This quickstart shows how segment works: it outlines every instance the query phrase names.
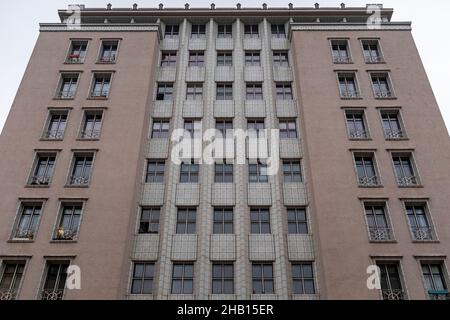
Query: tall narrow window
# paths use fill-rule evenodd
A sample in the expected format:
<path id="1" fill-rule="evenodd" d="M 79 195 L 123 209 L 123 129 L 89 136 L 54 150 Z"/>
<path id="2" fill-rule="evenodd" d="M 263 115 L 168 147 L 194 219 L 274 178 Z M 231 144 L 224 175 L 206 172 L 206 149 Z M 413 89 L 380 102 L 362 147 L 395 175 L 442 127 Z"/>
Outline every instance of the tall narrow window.
<path id="1" fill-rule="evenodd" d="M 52 110 L 51 112 L 50 110 L 48 124 L 44 133 L 43 138 L 48 139 L 50 139 L 59 140 L 63 138 L 66 126 L 67 121 L 68 113 L 67 111 L 56 111 Z"/>
<path id="2" fill-rule="evenodd" d="M 60 83 L 56 96 L 57 99 L 74 99 L 78 84 L 79 74 L 75 73 L 71 73 L 73 74 L 61 74 L 61 78 Z"/>
<path id="3" fill-rule="evenodd" d="M 232 66 L 232 52 L 230 51 L 220 51 L 222 52 L 217 52 L 217 66 Z"/>
<path id="4" fill-rule="evenodd" d="M 194 268 L 194 264 L 190 263 L 185 263 L 181 264 L 173 264 L 172 280 L 171 293 L 174 294 L 192 294 L 193 292 Z"/>
<path id="5" fill-rule="evenodd" d="M 203 67 L 204 65 L 204 51 L 190 51 L 189 54 L 189 59 L 188 66 L 192 66 Z"/>
<path id="6" fill-rule="evenodd" d="M 312 262 L 302 262 L 298 263 L 292 263 L 293 294 L 314 294 L 316 293 L 314 277 L 313 264 Z"/>
<path id="7" fill-rule="evenodd" d="M 58 225 L 54 236 L 54 240 L 76 240 L 79 230 L 83 205 L 82 203 L 63 203 L 61 207 L 61 213 L 60 220 Z"/>
<path id="8" fill-rule="evenodd" d="M 279 100 L 293 100 L 293 96 L 292 85 L 289 83 L 277 83 L 276 86 L 276 99 Z"/>
<path id="9" fill-rule="evenodd" d="M 366 127 L 364 116 L 364 111 L 360 111 L 346 110 L 345 114 L 346 118 L 347 127 L 349 139 L 367 139 L 369 136 Z"/>
<path id="10" fill-rule="evenodd" d="M 215 180 L 213 180 L 217 183 L 232 183 L 233 181 L 233 164 L 221 163 L 216 163 L 215 166 Z"/>
<path id="11" fill-rule="evenodd" d="M 186 96 L 186 100 L 202 100 L 203 96 L 203 84 L 201 83 L 188 83 L 187 86 Z"/>
<path id="12" fill-rule="evenodd" d="M 179 25 L 178 25 L 168 24 L 170 25 L 166 25 L 165 28 L 164 37 L 167 38 L 173 38 L 178 37 L 179 33 Z"/>
<path id="13" fill-rule="evenodd" d="M 177 216 L 176 233 L 177 234 L 195 234 L 196 232 L 196 209 L 194 208 L 178 208 Z"/>
<path id="14" fill-rule="evenodd" d="M 85 59 L 88 42 L 87 40 L 74 40 L 71 42 L 70 49 L 68 55 L 66 59 L 66 63 L 83 63 Z"/>
<path id="15" fill-rule="evenodd" d="M 133 273 L 131 281 L 131 294 L 153 294 L 153 285 L 155 265 L 153 262 L 134 262 Z"/>
<path id="16" fill-rule="evenodd" d="M 232 83 L 217 83 L 216 90 L 216 100 L 233 100 L 233 88 Z"/>
<path id="17" fill-rule="evenodd" d="M 53 174 L 56 158 L 56 154 L 52 153 L 53 154 L 38 154 L 37 157 L 35 166 L 33 174 L 30 179 L 29 183 L 32 185 L 49 185 L 51 178 Z"/>
<path id="18" fill-rule="evenodd" d="M 192 159 L 190 162 L 185 161 L 181 163 L 180 170 L 180 183 L 198 183 L 199 173 L 199 164 L 194 162 Z"/>
<path id="19" fill-rule="evenodd" d="M 160 209 L 161 208 L 143 208 L 142 207 L 141 212 L 139 227 L 139 233 L 142 234 L 157 234 L 159 231 Z"/>
<path id="20" fill-rule="evenodd" d="M 252 280 L 253 294 L 274 294 L 274 284 L 273 267 L 273 263 L 252 263 Z"/>
<path id="21" fill-rule="evenodd" d="M 256 132 L 257 135 L 260 136 L 263 134 L 263 131 L 265 128 L 264 120 L 262 119 L 251 119 L 247 121 L 247 130 L 249 131 L 250 135 L 252 131 Z"/>
<path id="22" fill-rule="evenodd" d="M 393 240 L 393 235 L 387 216 L 386 211 L 386 207 L 384 204 L 372 203 L 365 203 L 364 206 L 366 218 L 368 226 L 370 241 L 389 241 Z"/>
<path id="23" fill-rule="evenodd" d="M 118 40 L 104 40 L 103 42 L 102 40 L 102 45 L 99 60 L 100 63 L 114 63 L 117 59 L 117 57 L 119 42 Z"/>
<path id="24" fill-rule="evenodd" d="M 400 118 L 400 112 L 397 110 L 382 110 L 381 115 L 384 132 L 385 138 L 390 140 L 401 139 L 405 137 L 405 135 L 402 124 Z"/>
<path id="25" fill-rule="evenodd" d="M 271 233 L 270 222 L 270 213 L 268 208 L 251 208 L 250 211 L 251 230 L 251 234 L 269 234 Z"/>
<path id="26" fill-rule="evenodd" d="M 23 261 L 16 262 L 10 261 L 4 261 L 3 271 L 0 277 L 0 300 L 14 300 L 17 298 L 19 290 L 22 280 L 25 267 L 25 262 Z"/>
<path id="27" fill-rule="evenodd" d="M 214 208 L 213 219 L 213 233 L 216 234 L 233 234 L 233 209 L 231 208 Z"/>
<path id="28" fill-rule="evenodd" d="M 165 165 L 165 160 L 148 160 L 147 163 L 147 168 L 145 182 L 148 183 L 163 183 L 164 181 Z"/>
<path id="29" fill-rule="evenodd" d="M 200 137 L 201 137 L 201 120 L 193 119 L 188 119 L 184 120 L 184 129 L 186 133 L 188 133 L 191 138 Z"/>
<path id="30" fill-rule="evenodd" d="M 297 133 L 296 124 L 295 120 L 287 119 L 280 119 L 279 122 L 280 138 L 283 139 L 293 139 L 297 138 Z"/>
<path id="31" fill-rule="evenodd" d="M 434 237 L 432 228 L 428 218 L 427 209 L 425 204 L 418 204 L 406 203 L 405 205 L 406 213 L 408 218 L 409 224 L 411 230 L 412 238 L 416 241 L 426 241 L 433 240 Z"/>
<path id="32" fill-rule="evenodd" d="M 302 182 L 301 165 L 301 164 L 299 160 L 284 160 L 283 163 L 283 180 L 285 183 L 296 182 Z"/>
<path id="33" fill-rule="evenodd" d="M 378 40 L 362 40 L 363 52 L 366 64 L 367 63 L 380 63 L 384 62 L 381 52 Z"/>
<path id="34" fill-rule="evenodd" d="M 268 181 L 267 169 L 267 165 L 259 162 L 257 163 L 250 164 L 248 165 L 249 171 L 249 182 L 252 183 L 267 183 Z"/>
<path id="35" fill-rule="evenodd" d="M 160 66 L 163 67 L 176 67 L 177 53 L 176 51 L 163 51 L 161 55 L 161 59 Z"/>
<path id="36" fill-rule="evenodd" d="M 92 87 L 90 95 L 91 98 L 106 98 L 109 96 L 112 76 L 111 74 L 94 74 Z"/>
<path id="37" fill-rule="evenodd" d="M 17 239 L 34 240 L 36 235 L 38 225 L 41 214 L 42 207 L 42 203 L 22 203 L 19 215 L 19 218 L 16 229 L 12 238 Z"/>
<path id="38" fill-rule="evenodd" d="M 191 30 L 191 37 L 193 38 L 197 38 L 204 37 L 206 32 L 206 26 L 203 24 L 199 24 L 195 25 L 192 25 Z"/>
<path id="39" fill-rule="evenodd" d="M 285 38 L 286 36 L 285 29 L 285 25 L 283 24 L 272 24 L 271 27 L 271 31 L 272 37 L 279 38 Z"/>
<path id="40" fill-rule="evenodd" d="M 403 153 L 399 154 L 397 153 L 393 153 L 392 158 L 398 185 L 401 186 L 415 186 L 419 184 L 418 178 L 414 168 L 412 154 L 410 153 Z"/>
<path id="41" fill-rule="evenodd" d="M 285 67 L 289 66 L 289 62 L 288 53 L 287 51 L 274 51 L 273 54 L 273 62 L 274 66 L 285 66 Z"/>
<path id="42" fill-rule="evenodd" d="M 249 100 L 263 100 L 262 85 L 261 83 L 248 83 L 246 86 L 246 99 Z"/>
<path id="43" fill-rule="evenodd" d="M 261 64 L 260 52 L 258 51 L 245 51 L 245 65 L 248 66 L 260 66 Z"/>
<path id="44" fill-rule="evenodd" d="M 218 25 L 218 38 L 231 38 L 232 36 L 232 25 Z"/>
<path id="45" fill-rule="evenodd" d="M 386 73 L 379 73 L 381 74 L 375 73 L 377 74 L 371 74 L 372 87 L 373 87 L 374 94 L 376 98 L 390 98 L 394 97 L 394 94 L 392 90 L 392 85 L 388 74 Z"/>
<path id="46" fill-rule="evenodd" d="M 156 98 L 156 100 L 172 100 L 173 96 L 173 84 L 171 83 L 158 83 Z"/>
<path id="47" fill-rule="evenodd" d="M 233 122 L 232 120 L 224 119 L 217 119 L 216 122 L 215 129 L 219 131 L 222 135 L 223 138 L 226 137 L 226 134 L 228 130 L 233 130 Z"/>
<path id="48" fill-rule="evenodd" d="M 69 180 L 70 185 L 83 186 L 88 185 L 90 181 L 91 174 L 93 162 L 93 158 L 94 158 L 93 154 L 75 154 L 74 156 L 72 172 L 71 171 L 70 182 Z"/>
<path id="49" fill-rule="evenodd" d="M 212 268 L 212 294 L 234 294 L 234 267 L 232 263 L 213 263 Z"/>
<path id="50" fill-rule="evenodd" d="M 169 120 L 165 119 L 154 119 L 153 122 L 152 127 L 151 138 L 156 139 L 164 138 L 168 138 L 169 136 L 169 130 L 170 124 Z"/>
<path id="51" fill-rule="evenodd" d="M 348 41 L 346 40 L 332 40 L 331 43 L 332 52 L 333 60 L 334 63 L 351 63 L 350 52 L 349 53 Z"/>
<path id="52" fill-rule="evenodd" d="M 80 134 L 80 138 L 83 139 L 99 139 L 101 131 L 102 125 L 103 112 L 101 110 L 99 111 L 85 111 L 84 116 L 81 133 Z"/>
<path id="53" fill-rule="evenodd" d="M 401 279 L 399 270 L 399 266 L 397 262 L 377 262 L 377 265 L 380 269 L 380 277 L 381 291 L 383 300 L 402 300 L 405 298 Z"/>
<path id="54" fill-rule="evenodd" d="M 440 261 L 433 262 L 421 262 L 422 271 L 428 295 L 431 300 L 449 300 L 450 296 L 447 285 L 446 277 L 444 273 L 443 268 L 444 264 Z"/>
<path id="55" fill-rule="evenodd" d="M 358 98 L 360 97 L 356 81 L 356 75 L 354 74 L 338 74 L 339 87 L 340 93 L 341 98 Z"/>
<path id="56" fill-rule="evenodd" d="M 374 158 L 373 154 L 355 154 L 355 162 L 358 179 L 359 186 L 375 186 L 379 185 L 379 180 L 377 176 L 374 162 Z"/>
<path id="57" fill-rule="evenodd" d="M 244 26 L 244 36 L 246 37 L 250 37 L 255 38 L 259 37 L 259 26 L 256 24 L 247 24 L 245 25 Z"/>
<path id="58" fill-rule="evenodd" d="M 67 274 L 67 270 L 70 264 L 68 261 L 60 262 L 47 262 L 47 270 L 41 295 L 41 300 L 62 300 L 66 283 Z"/>
<path id="59" fill-rule="evenodd" d="M 290 234 L 308 234 L 308 226 L 306 209 L 304 208 L 288 208 L 287 210 L 288 232 Z"/>

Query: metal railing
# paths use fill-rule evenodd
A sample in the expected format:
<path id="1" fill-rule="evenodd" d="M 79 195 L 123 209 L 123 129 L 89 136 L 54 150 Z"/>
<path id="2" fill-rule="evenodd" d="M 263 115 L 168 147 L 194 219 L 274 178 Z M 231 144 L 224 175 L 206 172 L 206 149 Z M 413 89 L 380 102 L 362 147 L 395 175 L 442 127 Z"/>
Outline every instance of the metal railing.
<path id="1" fill-rule="evenodd" d="M 352 139 L 364 139 L 368 138 L 368 132 L 364 130 L 349 130 L 349 137 Z"/>
<path id="2" fill-rule="evenodd" d="M 31 179 L 30 183 L 33 185 L 48 185 L 50 182 L 50 177 L 44 176 L 32 176 Z"/>
<path id="3" fill-rule="evenodd" d="M 403 300 L 405 299 L 403 290 L 401 289 L 381 289 L 383 300 Z"/>
<path id="4" fill-rule="evenodd" d="M 100 63 L 112 63 L 116 61 L 116 57 L 117 56 L 113 55 L 108 57 L 107 56 L 103 57 L 100 57 L 99 60 Z"/>
<path id="5" fill-rule="evenodd" d="M 89 183 L 89 177 L 81 176 L 71 176 L 70 180 L 70 184 L 73 185 L 88 185 Z"/>
<path id="6" fill-rule="evenodd" d="M 64 294 L 64 290 L 62 289 L 53 289 L 49 290 L 43 290 L 41 294 L 41 300 L 62 300 Z"/>
<path id="7" fill-rule="evenodd" d="M 98 91 L 93 91 L 90 93 L 90 97 L 93 98 L 107 98 L 109 94 L 109 90 L 102 90 Z"/>
<path id="8" fill-rule="evenodd" d="M 365 58 L 365 62 L 368 63 L 383 63 L 384 61 L 384 59 L 380 56 L 366 56 Z"/>
<path id="9" fill-rule="evenodd" d="M 86 139 L 98 139 L 100 136 L 100 130 L 86 130 L 81 132 L 81 138 Z"/>
<path id="10" fill-rule="evenodd" d="M 450 300 L 450 294 L 448 290 L 429 290 L 428 293 L 429 298 L 432 300 Z"/>
<path id="11" fill-rule="evenodd" d="M 358 178 L 359 184 L 361 186 L 378 186 L 379 184 L 377 176 L 364 176 Z"/>
<path id="12" fill-rule="evenodd" d="M 394 95 L 392 91 L 377 91 L 379 92 L 375 92 L 375 97 L 378 98 L 390 98 L 394 97 Z"/>
<path id="13" fill-rule="evenodd" d="M 76 229 L 70 229 L 58 228 L 54 237 L 54 240 L 75 240 L 77 236 L 78 232 L 78 230 Z"/>
<path id="14" fill-rule="evenodd" d="M 404 176 L 402 177 L 398 177 L 397 180 L 399 186 L 413 186 L 418 184 L 417 178 L 414 176 Z"/>
<path id="15" fill-rule="evenodd" d="M 11 300 L 15 300 L 17 295 L 17 292 L 13 290 L 7 289 L 3 290 L 0 290 L 0 301 Z"/>
<path id="16" fill-rule="evenodd" d="M 68 56 L 66 60 L 66 63 L 74 63 L 74 64 L 78 63 L 82 63 L 84 60 L 80 55 L 76 55 L 72 54 Z"/>
<path id="17" fill-rule="evenodd" d="M 335 56 L 334 58 L 333 56 L 333 61 L 334 63 L 343 64 L 352 63 L 352 61 L 350 57 L 339 57 Z"/>
<path id="18" fill-rule="evenodd" d="M 399 139 L 404 138 L 404 134 L 403 131 L 399 130 L 387 129 L 385 129 L 385 135 L 386 139 Z"/>
<path id="19" fill-rule="evenodd" d="M 369 227 L 369 231 L 370 239 L 373 241 L 389 241 L 393 240 L 392 232 L 391 228 L 387 227 Z"/>
<path id="20" fill-rule="evenodd" d="M 433 240 L 433 232 L 431 227 L 411 227 L 411 230 L 414 240 L 418 241 L 422 241 Z"/>

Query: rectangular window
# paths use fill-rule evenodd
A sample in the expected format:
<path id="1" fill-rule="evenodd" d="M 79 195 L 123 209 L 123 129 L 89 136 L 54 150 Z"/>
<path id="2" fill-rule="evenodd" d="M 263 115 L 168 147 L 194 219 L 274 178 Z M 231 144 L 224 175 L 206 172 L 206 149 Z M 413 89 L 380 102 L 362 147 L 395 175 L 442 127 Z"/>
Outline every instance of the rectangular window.
<path id="1" fill-rule="evenodd" d="M 189 59 L 188 66 L 194 66 L 203 67 L 204 65 L 204 51 L 190 51 L 189 54 Z"/>
<path id="2" fill-rule="evenodd" d="M 308 230 L 307 213 L 305 208 L 287 208 L 288 233 L 291 234 L 308 234 Z"/>
<path id="3" fill-rule="evenodd" d="M 362 40 L 363 52 L 366 64 L 367 63 L 383 63 L 384 61 L 381 52 L 378 40 Z"/>
<path id="4" fill-rule="evenodd" d="M 198 25 L 192 25 L 191 30 L 191 38 L 197 38 L 204 37 L 206 32 L 206 25 L 202 24 L 201 25 L 197 24 Z"/>
<path id="5" fill-rule="evenodd" d="M 429 297 L 432 300 L 449 300 L 450 298 L 447 285 L 446 276 L 444 273 L 444 263 L 440 261 L 434 261 L 432 262 L 422 262 L 421 264 L 422 272 L 425 282 L 426 289 Z"/>
<path id="6" fill-rule="evenodd" d="M 268 165 L 257 162 L 259 163 L 251 164 L 249 164 L 249 182 L 252 183 L 268 183 L 267 166 Z"/>
<path id="7" fill-rule="evenodd" d="M 413 157 L 411 153 L 392 153 L 392 159 L 395 171 L 395 173 L 398 185 L 403 187 L 412 186 L 416 186 L 420 183 L 416 173 L 415 167 L 413 161 Z"/>
<path id="8" fill-rule="evenodd" d="M 157 89 L 156 100 L 172 100 L 173 96 L 173 84 L 171 83 L 158 83 Z"/>
<path id="9" fill-rule="evenodd" d="M 115 63 L 117 59 L 117 57 L 119 42 L 118 40 L 103 40 L 102 43 L 100 55 L 99 60 L 100 63 Z"/>
<path id="10" fill-rule="evenodd" d="M 252 280 L 253 294 L 274 294 L 274 284 L 273 267 L 273 263 L 252 263 Z"/>
<path id="11" fill-rule="evenodd" d="M 55 165 L 56 157 L 56 153 L 38 153 L 36 159 L 34 169 L 32 175 L 29 180 L 29 185 L 49 185 L 52 177 Z"/>
<path id="12" fill-rule="evenodd" d="M 364 187 L 377 186 L 379 185 L 379 180 L 376 173 L 374 158 L 373 154 L 355 154 L 354 157 L 355 162 L 359 185 Z"/>
<path id="13" fill-rule="evenodd" d="M 178 37 L 179 33 L 179 25 L 166 25 L 165 28 L 164 37 L 167 38 L 173 38 Z"/>
<path id="14" fill-rule="evenodd" d="M 389 75 L 388 73 L 374 73 L 376 74 L 371 74 L 372 87 L 374 92 L 375 98 L 393 98 L 394 96 L 393 89 L 392 91 L 392 86 Z"/>
<path id="15" fill-rule="evenodd" d="M 64 293 L 66 282 L 67 274 L 67 270 L 70 264 L 70 261 L 56 261 L 54 262 L 47 262 L 47 269 L 42 292 L 41 295 L 41 300 L 62 300 Z"/>
<path id="16" fill-rule="evenodd" d="M 288 67 L 289 65 L 288 51 L 274 51 L 273 54 L 273 62 L 274 66 L 283 66 Z"/>
<path id="17" fill-rule="evenodd" d="M 55 240 L 76 240 L 77 236 L 78 236 L 80 224 L 83 205 L 82 203 L 61 203 L 61 210 L 59 222 L 57 226 L 56 231 L 53 238 Z"/>
<path id="18" fill-rule="evenodd" d="M 161 59 L 160 66 L 163 67 L 174 67 L 176 66 L 177 58 L 177 52 L 175 51 L 163 51 L 161 55 Z"/>
<path id="19" fill-rule="evenodd" d="M 233 100 L 233 87 L 232 83 L 217 83 L 216 90 L 216 100 Z"/>
<path id="20" fill-rule="evenodd" d="M 109 95 L 110 91 L 112 74 L 108 73 L 110 74 L 94 74 L 93 77 L 92 90 L 91 88 L 90 97 L 93 98 L 107 98 Z"/>
<path id="21" fill-rule="evenodd" d="M 400 112 L 397 110 L 381 110 L 381 115 L 384 132 L 385 138 L 389 140 L 392 140 L 405 138 L 405 135 L 400 117 Z"/>
<path id="22" fill-rule="evenodd" d="M 414 241 L 429 241 L 434 239 L 433 229 L 432 229 L 426 204 L 420 203 L 405 203 L 405 208 L 411 232 Z"/>
<path id="23" fill-rule="evenodd" d="M 280 119 L 279 122 L 280 138 L 283 139 L 292 139 L 297 138 L 297 135 L 296 124 L 295 120 L 285 119 Z"/>
<path id="24" fill-rule="evenodd" d="M 335 63 L 351 63 L 350 52 L 349 53 L 348 41 L 346 40 L 331 40 L 331 44 L 333 61 Z"/>
<path id="25" fill-rule="evenodd" d="M 14 231 L 13 238 L 15 239 L 34 240 L 35 238 L 42 210 L 42 203 L 22 203 L 20 209 L 16 230 Z"/>
<path id="26" fill-rule="evenodd" d="M 139 227 L 139 234 L 158 234 L 159 232 L 160 209 L 161 208 L 141 208 L 141 211 Z"/>
<path id="27" fill-rule="evenodd" d="M 59 140 L 63 139 L 64 134 L 67 122 L 68 115 L 68 111 L 61 110 L 61 111 L 52 110 L 49 114 L 48 124 L 44 133 L 43 137 L 44 139 Z"/>
<path id="28" fill-rule="evenodd" d="M 364 203 L 365 214 L 367 223 L 368 225 L 369 237 L 371 241 L 389 241 L 393 240 L 393 233 L 387 216 L 386 209 L 386 205 L 383 203 Z"/>
<path id="29" fill-rule="evenodd" d="M 360 110 L 346 110 L 345 113 L 346 121 L 348 136 L 351 139 L 367 139 L 369 136 L 366 127 L 364 115 L 364 111 Z"/>
<path id="30" fill-rule="evenodd" d="M 231 38 L 232 36 L 232 25 L 218 25 L 218 37 L 221 38 Z"/>
<path id="31" fill-rule="evenodd" d="M 69 182 L 70 185 L 81 186 L 85 186 L 89 184 L 91 175 L 94 156 L 92 153 L 86 154 L 82 154 L 76 153 L 74 155 L 73 166 Z"/>
<path id="32" fill-rule="evenodd" d="M 71 43 L 70 47 L 69 52 L 66 59 L 66 63 L 73 63 L 71 64 L 83 63 L 85 59 L 86 55 L 87 48 L 88 42 L 87 40 L 72 40 Z"/>
<path id="33" fill-rule="evenodd" d="M 405 298 L 403 289 L 402 282 L 399 270 L 399 266 L 398 262 L 380 262 L 382 261 L 376 263 L 380 270 L 380 277 L 381 291 L 383 300 L 404 300 Z"/>
<path id="34" fill-rule="evenodd" d="M 245 66 L 261 66 L 261 62 L 260 53 L 259 51 L 245 51 Z"/>
<path id="35" fill-rule="evenodd" d="M 183 162 L 181 163 L 180 174 L 180 183 L 198 183 L 199 175 L 199 164 L 195 163 L 194 163 L 192 159 L 191 162 Z"/>
<path id="36" fill-rule="evenodd" d="M 232 183 L 233 181 L 233 164 L 221 163 L 216 163 L 215 166 L 215 182 L 218 183 Z"/>
<path id="37" fill-rule="evenodd" d="M 263 100 L 262 85 L 261 83 L 250 83 L 246 84 L 246 100 Z"/>
<path id="38" fill-rule="evenodd" d="M 281 38 L 285 38 L 286 36 L 285 29 L 285 25 L 283 24 L 272 24 L 271 27 L 271 31 L 272 37 Z"/>
<path id="39" fill-rule="evenodd" d="M 171 293 L 174 294 L 192 294 L 193 292 L 194 268 L 194 264 L 190 263 L 184 263 L 180 264 L 173 264 L 172 280 Z"/>
<path id="40" fill-rule="evenodd" d="M 165 165 L 165 160 L 148 160 L 147 163 L 147 169 L 145 183 L 163 183 L 164 181 Z"/>
<path id="41" fill-rule="evenodd" d="M 212 294 L 234 294 L 234 268 L 233 263 L 213 263 L 212 268 Z"/>
<path id="42" fill-rule="evenodd" d="M 153 294 L 153 287 L 155 264 L 152 262 L 134 262 L 133 273 L 131 281 L 131 294 Z"/>
<path id="43" fill-rule="evenodd" d="M 316 292 L 314 280 L 313 262 L 298 262 L 300 263 L 295 262 L 296 263 L 292 263 L 292 268 L 293 290 L 293 294 L 315 294 Z"/>
<path id="44" fill-rule="evenodd" d="M 202 100 L 203 96 L 203 84 L 201 83 L 188 83 L 187 86 L 186 96 L 186 100 Z"/>
<path id="45" fill-rule="evenodd" d="M 193 119 L 189 119 L 191 120 L 184 120 L 184 128 L 185 132 L 187 132 L 191 138 L 193 138 L 201 136 L 201 120 Z"/>
<path id="46" fill-rule="evenodd" d="M 276 83 L 276 99 L 279 100 L 293 100 L 293 96 L 292 85 L 289 83 Z"/>
<path id="47" fill-rule="evenodd" d="M 61 74 L 61 77 L 60 82 L 56 96 L 57 99 L 73 99 L 75 96 L 76 91 L 78 85 L 79 73 L 63 73 L 65 74 Z"/>
<path id="48" fill-rule="evenodd" d="M 250 211 L 251 230 L 251 234 L 269 234 L 271 233 L 270 222 L 270 213 L 268 208 L 251 208 Z"/>
<path id="49" fill-rule="evenodd" d="M 82 129 L 80 135 L 80 139 L 99 139 L 101 131 L 102 125 L 103 111 L 99 110 L 85 111 L 83 120 Z"/>
<path id="50" fill-rule="evenodd" d="M 165 119 L 153 119 L 151 139 L 152 138 L 156 139 L 163 138 L 168 138 L 169 136 L 169 130 L 170 124 L 169 120 Z"/>
<path id="51" fill-rule="evenodd" d="M 217 66 L 232 66 L 232 52 L 230 51 L 221 51 L 217 52 Z"/>
<path id="52" fill-rule="evenodd" d="M 215 129 L 221 132 L 222 136 L 222 137 L 226 137 L 226 134 L 228 130 L 233 130 L 233 122 L 232 120 L 224 119 L 218 119 L 216 120 Z"/>
<path id="53" fill-rule="evenodd" d="M 302 182 L 301 165 L 301 164 L 300 160 L 284 160 L 283 163 L 283 180 L 285 183 L 294 182 Z"/>
<path id="54" fill-rule="evenodd" d="M 357 75 L 348 73 L 349 74 L 340 73 L 338 76 L 340 94 L 341 98 L 350 99 L 354 98 L 358 98 L 360 97 L 356 80 L 356 76 Z"/>
<path id="55" fill-rule="evenodd" d="M 244 26 L 244 33 L 245 37 L 255 37 L 255 38 L 259 37 L 259 26 L 256 24 L 247 24 L 245 25 Z"/>
<path id="56" fill-rule="evenodd" d="M 2 272 L 0 278 L 0 300 L 14 300 L 17 298 L 22 281 L 23 276 L 25 267 L 25 261 L 17 261 L 19 262 L 11 261 L 3 261 L 3 267 Z"/>
<path id="57" fill-rule="evenodd" d="M 213 219 L 213 233 L 216 234 L 233 234 L 233 209 L 231 208 L 214 208 Z"/>

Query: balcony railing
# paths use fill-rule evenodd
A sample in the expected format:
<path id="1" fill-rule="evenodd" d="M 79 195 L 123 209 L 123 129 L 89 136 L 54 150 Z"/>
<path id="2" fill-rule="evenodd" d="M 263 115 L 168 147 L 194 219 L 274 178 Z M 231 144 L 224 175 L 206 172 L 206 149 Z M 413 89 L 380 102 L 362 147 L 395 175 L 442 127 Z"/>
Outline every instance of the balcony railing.
<path id="1" fill-rule="evenodd" d="M 35 231 L 36 230 L 28 229 L 18 229 L 15 233 L 15 234 L 14 238 L 19 239 L 25 239 L 32 240 L 34 239 Z"/>
<path id="2" fill-rule="evenodd" d="M 17 295 L 17 292 L 13 290 L 9 290 L 5 289 L 6 290 L 0 290 L 0 301 L 11 300 L 15 300 Z"/>
<path id="3" fill-rule="evenodd" d="M 54 240 L 75 240 L 77 236 L 78 232 L 78 230 L 76 229 L 65 229 L 61 227 L 59 228 L 58 228 L 54 237 Z"/>
<path id="4" fill-rule="evenodd" d="M 450 294 L 448 290 L 429 290 L 428 293 L 430 299 L 433 300 L 450 300 Z"/>
<path id="5" fill-rule="evenodd" d="M 349 137 L 352 139 L 367 139 L 368 137 L 368 132 L 364 130 L 349 130 Z"/>
<path id="6" fill-rule="evenodd" d="M 70 184 L 73 185 L 88 185 L 89 183 L 89 177 L 81 176 L 71 176 L 70 180 Z"/>
<path id="7" fill-rule="evenodd" d="M 44 176 L 32 176 L 31 179 L 30 183 L 33 185 L 48 185 L 50 182 L 50 177 Z"/>
<path id="8" fill-rule="evenodd" d="M 433 240 L 433 232 L 431 227 L 411 227 L 411 230 L 414 240 L 418 241 L 422 241 Z"/>
<path id="9" fill-rule="evenodd" d="M 391 91 L 378 91 L 376 92 L 375 93 L 375 98 L 393 98 L 394 96 L 393 92 Z"/>
<path id="10" fill-rule="evenodd" d="M 361 186 L 378 186 L 379 184 L 377 176 L 363 176 L 358 178 L 359 184 Z"/>
<path id="11" fill-rule="evenodd" d="M 98 139 L 100 136 L 100 130 L 85 130 L 81 132 L 81 138 L 84 139 Z"/>
<path id="12" fill-rule="evenodd" d="M 414 176 L 404 176 L 402 177 L 398 177 L 397 180 L 399 186 L 413 186 L 418 184 L 418 181 L 416 177 Z"/>
<path id="13" fill-rule="evenodd" d="M 404 138 L 404 135 L 403 131 L 399 130 L 397 130 L 387 129 L 389 130 L 385 130 L 385 135 L 386 139 L 399 139 Z"/>
<path id="14" fill-rule="evenodd" d="M 75 95 L 75 92 L 69 91 L 71 92 L 59 92 L 56 94 L 56 98 L 59 99 L 73 99 Z"/>
<path id="15" fill-rule="evenodd" d="M 391 228 L 387 227 L 383 227 L 377 226 L 375 227 L 369 227 L 369 231 L 370 239 L 373 241 L 390 241 L 393 239 L 392 232 Z"/>
<path id="16" fill-rule="evenodd" d="M 341 91 L 340 94 L 341 98 L 348 99 L 353 99 L 360 98 L 360 96 L 359 92 L 351 91 Z"/>
<path id="17" fill-rule="evenodd" d="M 336 56 L 334 57 L 333 58 L 333 62 L 339 64 L 345 64 L 352 63 L 352 61 L 350 57 L 342 57 Z"/>
<path id="18" fill-rule="evenodd" d="M 382 289 L 382 294 L 383 300 L 403 300 L 405 299 L 403 290 L 399 289 Z"/>
<path id="19" fill-rule="evenodd" d="M 62 300 L 64 294 L 64 290 L 60 289 L 52 289 L 48 290 L 43 290 L 41 296 L 41 300 Z"/>
<path id="20" fill-rule="evenodd" d="M 107 57 L 109 56 L 100 57 L 99 60 L 100 63 L 114 63 L 116 60 L 116 55 L 110 55 L 112 56 Z"/>
<path id="21" fill-rule="evenodd" d="M 47 139 L 62 139 L 64 134 L 64 130 L 49 130 L 45 132 L 44 137 Z"/>
<path id="22" fill-rule="evenodd" d="M 384 61 L 384 59 L 380 56 L 366 56 L 365 58 L 365 62 L 368 63 L 376 64 L 377 63 L 383 63 Z"/>

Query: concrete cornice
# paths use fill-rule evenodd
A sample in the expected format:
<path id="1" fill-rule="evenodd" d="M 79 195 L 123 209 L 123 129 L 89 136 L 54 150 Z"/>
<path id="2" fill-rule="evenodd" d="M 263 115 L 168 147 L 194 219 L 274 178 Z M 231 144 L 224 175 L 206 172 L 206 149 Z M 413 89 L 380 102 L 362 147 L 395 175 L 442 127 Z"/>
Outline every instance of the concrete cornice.
<path id="1" fill-rule="evenodd" d="M 132 23 L 124 24 L 85 24 L 77 25 L 61 23 L 40 23 L 40 32 L 90 32 L 94 31 L 111 32 L 121 32 L 125 31 L 134 32 L 159 32 L 159 24 L 130 24 Z"/>
<path id="2" fill-rule="evenodd" d="M 290 24 L 291 31 L 373 31 L 380 30 L 384 31 L 389 30 L 395 31 L 399 30 L 410 31 L 411 29 L 411 22 L 392 22 L 382 23 L 379 27 L 375 28 L 369 28 L 366 23 L 296 23 L 294 22 Z"/>

